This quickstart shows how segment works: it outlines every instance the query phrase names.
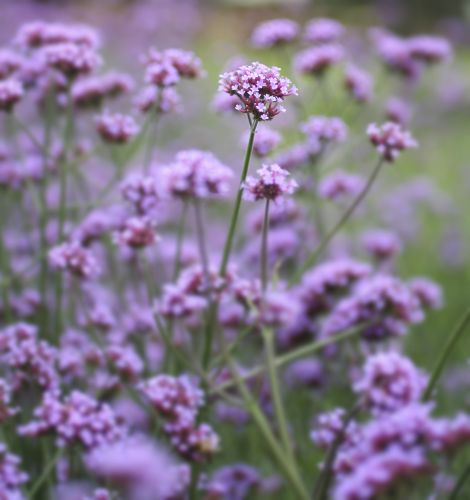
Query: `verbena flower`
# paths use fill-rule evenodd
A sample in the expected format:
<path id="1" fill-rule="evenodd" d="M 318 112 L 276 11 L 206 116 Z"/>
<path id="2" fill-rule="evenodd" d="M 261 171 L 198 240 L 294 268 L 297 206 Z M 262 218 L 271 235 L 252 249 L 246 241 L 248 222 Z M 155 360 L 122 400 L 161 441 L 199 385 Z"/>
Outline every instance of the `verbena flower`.
<path id="1" fill-rule="evenodd" d="M 364 324 L 362 335 L 366 340 L 373 341 L 385 340 L 391 337 L 401 336 L 407 333 L 409 325 L 421 322 L 424 316 L 420 303 L 409 287 L 398 279 L 387 275 L 378 275 L 362 280 L 355 286 L 352 296 L 344 299 L 337 305 L 323 325 L 323 333 L 329 335 L 349 328 L 356 325 Z"/>
<path id="2" fill-rule="evenodd" d="M 0 81 L 0 110 L 2 111 L 11 112 L 15 106 L 22 98 L 24 93 L 22 84 L 16 78 L 10 78 L 5 80 Z"/>
<path id="3" fill-rule="evenodd" d="M 89 450 L 104 444 L 115 442 L 124 437 L 125 430 L 108 404 L 99 402 L 80 391 L 74 390 L 61 401 L 58 396 L 50 393 L 45 394 L 41 403 L 34 411 L 35 420 L 19 427 L 19 432 L 21 436 L 36 437 L 53 432 L 56 437 L 58 446 L 63 447 L 69 444 L 79 444 Z"/>
<path id="4" fill-rule="evenodd" d="M 361 175 L 355 174 L 341 170 L 336 170 L 322 178 L 318 186 L 318 193 L 320 197 L 336 201 L 340 201 L 344 199 L 348 199 L 354 197 L 360 193 L 365 184 L 365 180 Z"/>
<path id="5" fill-rule="evenodd" d="M 301 130 L 311 142 L 317 141 L 323 144 L 334 142 L 344 142 L 347 137 L 348 130 L 346 125 L 342 119 L 337 117 L 313 116 L 299 126 Z"/>
<path id="6" fill-rule="evenodd" d="M 222 196 L 226 195 L 228 191 L 230 182 L 233 176 L 232 170 L 220 162 L 212 153 L 193 149 L 181 151 L 177 154 L 174 162 L 161 170 L 161 178 L 163 185 L 164 192 L 173 197 L 178 198 L 204 198 Z"/>
<path id="7" fill-rule="evenodd" d="M 378 260 L 385 260 L 394 257 L 400 253 L 402 248 L 401 241 L 395 233 L 390 231 L 377 229 L 370 229 L 365 232 L 362 237 L 362 242 L 367 252 L 373 257 Z"/>
<path id="8" fill-rule="evenodd" d="M 297 95 L 297 89 L 288 78 L 280 76 L 280 68 L 267 66 L 258 62 L 255 62 L 249 65 L 245 65 L 233 71 L 222 74 L 219 81 L 219 90 L 238 97 L 241 102 L 237 107 L 238 111 L 252 115 L 255 120 L 266 121 L 272 120 L 278 113 L 286 111 L 282 104 L 286 97 L 293 95 Z"/>
<path id="9" fill-rule="evenodd" d="M 117 245 L 126 246 L 136 249 L 147 247 L 153 245 L 159 238 L 157 235 L 155 228 L 156 224 L 149 217 L 135 216 L 124 220 L 114 234 L 114 240 Z"/>
<path id="10" fill-rule="evenodd" d="M 22 490 L 22 485 L 28 481 L 29 477 L 27 473 L 23 472 L 20 468 L 21 459 L 16 455 L 9 452 L 5 443 L 0 443 L 0 491 L 6 500 L 21 500 L 23 497 L 21 490 Z"/>
<path id="11" fill-rule="evenodd" d="M 150 440 L 140 436 L 134 436 L 115 443 L 107 444 L 94 449 L 85 456 L 85 462 L 90 473 L 123 488 L 124 492 L 132 498 L 169 498 L 180 489 L 184 491 L 188 487 L 188 483 L 180 473 L 177 465 L 167 452 L 160 448 Z"/>
<path id="12" fill-rule="evenodd" d="M 325 18 L 317 18 L 311 20 L 306 24 L 303 37 L 305 41 L 316 44 L 323 44 L 337 41 L 343 34 L 345 30 L 343 26 L 340 22 L 333 19 Z"/>
<path id="13" fill-rule="evenodd" d="M 110 143 L 121 144 L 129 142 L 139 132 L 139 128 L 134 120 L 131 116 L 118 113 L 113 114 L 106 112 L 96 118 L 96 127 L 99 134 L 103 140 Z"/>
<path id="14" fill-rule="evenodd" d="M 258 177 L 256 178 L 250 176 L 245 179 L 243 195 L 244 199 L 251 201 L 257 201 L 262 199 L 277 202 L 285 195 L 289 195 L 294 193 L 298 186 L 297 182 L 292 179 L 288 179 L 289 173 L 276 164 L 268 164 L 257 170 Z"/>
<path id="15" fill-rule="evenodd" d="M 375 354 L 367 358 L 360 377 L 354 383 L 353 387 L 367 407 L 375 414 L 380 414 L 384 412 L 393 412 L 411 403 L 419 402 L 428 380 L 427 375 L 413 364 L 409 359 L 394 351 Z"/>
<path id="16" fill-rule="evenodd" d="M 340 45 L 334 44 L 327 44 L 305 49 L 297 54 L 294 59 L 294 69 L 301 74 L 319 77 L 323 76 L 328 69 L 344 60 L 344 50 Z"/>
<path id="17" fill-rule="evenodd" d="M 349 64 L 346 69 L 344 80 L 345 87 L 352 99 L 360 103 L 368 102 L 371 99 L 373 90 L 373 79 L 369 74 L 356 66 L 352 64 Z"/>
<path id="18" fill-rule="evenodd" d="M 408 280 L 408 285 L 421 304 L 423 308 L 438 309 L 443 306 L 443 301 L 442 290 L 440 286 L 431 280 L 425 277 L 416 277 Z"/>
<path id="19" fill-rule="evenodd" d="M 100 65 L 101 59 L 95 51 L 95 50 L 86 45 L 79 45 L 69 42 L 50 45 L 46 45 L 41 51 L 41 56 L 45 64 L 49 67 L 58 71 L 68 79 L 72 80 L 80 76 L 86 75 L 90 73 Z"/>
<path id="20" fill-rule="evenodd" d="M 81 79 L 74 83 L 72 87 L 72 98 L 75 105 L 80 108 L 98 108 L 108 99 L 115 98 L 121 95 L 129 93 L 134 89 L 134 81 L 129 75 L 120 73 L 113 73 Z"/>
<path id="21" fill-rule="evenodd" d="M 68 271 L 71 274 L 77 277 L 86 279 L 95 277 L 99 274 L 100 268 L 96 259 L 91 251 L 76 242 L 67 242 L 52 248 L 49 252 L 49 262 L 52 267 L 58 270 Z"/>
<path id="22" fill-rule="evenodd" d="M 379 126 L 374 123 L 370 124 L 367 129 L 367 134 L 371 142 L 376 148 L 380 156 L 387 162 L 393 162 L 399 156 L 402 151 L 412 148 L 418 147 L 418 144 L 408 131 L 403 130 L 401 126 L 392 122 L 387 122 L 380 126 Z"/>
<path id="23" fill-rule="evenodd" d="M 388 120 L 404 126 L 410 122 L 412 115 L 412 109 L 411 104 L 398 97 L 391 97 L 386 104 L 385 115 Z"/>
<path id="24" fill-rule="evenodd" d="M 263 48 L 268 48 L 286 44 L 293 41 L 298 36 L 299 30 L 299 26 L 295 21 L 288 19 L 275 19 L 258 24 L 254 30 L 251 37 L 251 42 L 254 47 Z"/>
<path id="25" fill-rule="evenodd" d="M 272 129 L 265 127 L 259 127 L 256 132 L 253 145 L 253 152 L 258 158 L 263 158 L 271 154 L 273 150 L 275 150 L 281 141 L 282 137 L 280 133 Z M 248 142 L 249 134 L 245 133 L 243 137 L 243 143 L 245 147 Z"/>

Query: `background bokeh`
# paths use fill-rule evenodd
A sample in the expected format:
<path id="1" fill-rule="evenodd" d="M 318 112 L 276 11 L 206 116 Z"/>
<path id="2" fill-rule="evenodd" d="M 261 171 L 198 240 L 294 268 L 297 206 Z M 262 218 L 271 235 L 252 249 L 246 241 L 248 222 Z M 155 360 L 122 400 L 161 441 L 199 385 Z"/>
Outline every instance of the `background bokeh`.
<path id="1" fill-rule="evenodd" d="M 352 44 L 357 43 L 360 50 L 367 50 L 366 31 L 369 26 L 383 26 L 403 34 L 426 32 L 437 33 L 448 37 L 456 47 L 454 60 L 442 68 L 432 70 L 417 93 L 417 100 L 425 103 L 414 116 L 411 127 L 421 146 L 419 152 L 408 154 L 388 171 L 386 184 L 382 188 L 385 196 L 407 179 L 427 179 L 429 189 L 436 189 L 441 197 L 441 210 L 423 209 L 419 226 L 398 263 L 401 276 L 426 275 L 440 283 L 445 290 L 446 306 L 444 312 L 435 313 L 410 337 L 408 349 L 418 363 L 430 368 L 449 330 L 470 300 L 470 267 L 467 262 L 470 245 L 470 215 L 468 207 L 470 184 L 470 3 L 466 0 L 380 0 L 376 1 L 338 0 L 319 1 L 293 0 L 278 1 L 256 0 L 53 0 L 47 1 L 1 0 L 0 37 L 3 44 L 8 41 L 22 22 L 37 19 L 82 22 L 96 26 L 102 33 L 107 66 L 129 71 L 139 77 L 142 73 L 138 57 L 148 46 L 190 48 L 200 56 L 208 73 L 207 78 L 186 90 L 184 116 L 167 118 L 158 135 L 162 158 L 183 147 L 210 148 L 232 163 L 240 161 L 239 136 L 242 124 L 235 118 L 222 118 L 211 111 L 210 102 L 217 88 L 217 77 L 229 60 L 239 56 L 281 66 L 286 73 L 296 79 L 291 70 L 290 54 L 255 52 L 249 45 L 249 35 L 258 21 L 282 16 L 304 21 L 312 17 L 328 16 L 340 19 L 350 30 Z M 367 122 L 382 119 L 374 109 L 357 121 L 354 133 L 360 141 Z M 470 352 L 470 338 L 468 334 L 454 354 L 455 361 L 466 362 Z M 341 161 L 357 163 L 360 170 L 362 159 L 345 156 Z M 444 392 L 440 397 L 449 398 L 448 405 L 456 408 L 462 401 L 454 401 Z M 316 112 L 329 112 L 321 102 L 314 102 Z M 447 377 L 452 381 L 452 369 Z"/>

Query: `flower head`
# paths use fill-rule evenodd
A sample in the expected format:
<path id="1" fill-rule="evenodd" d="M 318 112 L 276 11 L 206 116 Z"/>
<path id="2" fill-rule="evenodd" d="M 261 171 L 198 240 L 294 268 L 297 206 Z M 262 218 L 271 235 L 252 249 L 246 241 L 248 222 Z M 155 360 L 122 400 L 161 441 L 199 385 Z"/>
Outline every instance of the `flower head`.
<path id="1" fill-rule="evenodd" d="M 367 134 L 371 142 L 376 148 L 381 157 L 386 161 L 393 162 L 400 154 L 404 150 L 418 147 L 418 144 L 408 131 L 403 130 L 401 126 L 392 122 L 387 122 L 380 126 L 379 126 L 374 123 L 370 124 L 367 129 Z"/>
<path id="2" fill-rule="evenodd" d="M 49 263 L 53 268 L 66 271 L 80 278 L 88 278 L 95 277 L 99 272 L 99 267 L 97 262 L 91 251 L 76 242 L 72 242 L 70 243 L 63 243 L 51 249 L 49 253 Z"/>
<path id="3" fill-rule="evenodd" d="M 289 19 L 273 19 L 259 24 L 252 33 L 251 42 L 253 46 L 260 48 L 269 48 L 285 44 L 293 41 L 298 35 L 299 31 L 299 27 L 297 23 Z"/>
<path id="4" fill-rule="evenodd" d="M 15 105 L 20 101 L 23 96 L 23 87 L 19 80 L 12 78 L 0 81 L 0 110 L 2 111 L 11 112 Z"/>
<path id="5" fill-rule="evenodd" d="M 308 48 L 298 53 L 294 60 L 294 67 L 296 71 L 302 74 L 314 76 L 318 77 L 323 76 L 328 69 L 342 61 L 344 58 L 344 50 L 340 45 L 334 44 L 327 44 Z"/>
<path id="6" fill-rule="evenodd" d="M 280 69 L 276 67 L 269 67 L 258 62 L 255 62 L 249 65 L 244 65 L 233 71 L 222 74 L 219 81 L 219 90 L 238 97 L 241 102 L 237 107 L 238 111 L 252 115 L 255 120 L 266 121 L 271 120 L 278 114 L 285 111 L 282 103 L 286 97 L 293 95 L 297 95 L 297 89 L 288 78 L 280 76 Z"/>
<path id="7" fill-rule="evenodd" d="M 230 182 L 233 176 L 231 169 L 224 165 L 211 152 L 196 150 L 185 150 L 180 152 L 176 155 L 175 162 L 164 168 L 161 173 L 165 192 L 169 195 L 176 198 L 204 198 L 220 196 L 224 196 L 228 191 Z"/>
<path id="8" fill-rule="evenodd" d="M 374 414 L 380 414 L 384 412 L 393 412 L 411 403 L 419 401 L 426 386 L 428 378 L 426 374 L 420 370 L 407 358 L 396 352 L 391 351 L 373 355 L 367 359 L 361 375 L 354 383 L 354 390 L 364 399 L 364 403 L 369 407 Z"/>
<path id="9" fill-rule="evenodd" d="M 315 44 L 322 44 L 334 42 L 340 38 L 344 32 L 344 28 L 342 24 L 334 19 L 324 18 L 316 18 L 308 22 L 305 28 L 303 37 L 305 41 Z"/>
<path id="10" fill-rule="evenodd" d="M 121 144 L 129 142 L 138 132 L 139 128 L 134 119 L 130 116 L 117 113 L 113 114 L 106 112 L 97 118 L 96 123 L 97 130 L 104 141 L 111 143 Z"/>
<path id="11" fill-rule="evenodd" d="M 294 193 L 298 186 L 297 182 L 292 179 L 288 179 L 290 173 L 283 169 L 276 164 L 268 164 L 257 170 L 258 178 L 248 176 L 244 184 L 244 199 L 251 201 L 257 201 L 263 199 L 276 202 L 284 195 Z"/>

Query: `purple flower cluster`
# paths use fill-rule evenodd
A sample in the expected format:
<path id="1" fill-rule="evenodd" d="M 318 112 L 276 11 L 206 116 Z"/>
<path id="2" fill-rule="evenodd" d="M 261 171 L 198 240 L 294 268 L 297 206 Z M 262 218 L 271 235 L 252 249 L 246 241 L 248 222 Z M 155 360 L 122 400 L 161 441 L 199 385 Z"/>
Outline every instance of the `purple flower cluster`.
<path id="1" fill-rule="evenodd" d="M 396 411 L 409 404 L 419 401 L 429 378 L 407 358 L 396 352 L 391 351 L 376 354 L 369 357 L 364 365 L 362 374 L 354 383 L 354 389 L 361 399 L 371 410 L 375 414 Z"/>
<path id="2" fill-rule="evenodd" d="M 56 436 L 58 446 L 63 447 L 69 444 L 80 444 L 86 449 L 92 449 L 101 445 L 114 442 L 122 438 L 125 434 L 125 429 L 109 405 L 105 403 L 101 403 L 80 391 L 74 390 L 62 400 L 54 393 L 45 393 L 42 402 L 34 411 L 35 420 L 19 427 L 19 434 L 23 436 L 36 437 L 51 433 Z"/>
<path id="3" fill-rule="evenodd" d="M 290 195 L 294 193 L 298 186 L 295 180 L 286 178 L 291 174 L 276 164 L 263 165 L 257 172 L 259 177 L 255 178 L 250 176 L 245 180 L 243 198 L 250 201 L 267 200 L 277 202 L 285 195 Z"/>
<path id="4" fill-rule="evenodd" d="M 425 317 L 419 301 L 407 285 L 398 279 L 390 276 L 378 274 L 372 277 L 362 280 L 354 287 L 352 295 L 340 301 L 331 314 L 325 321 L 323 327 L 323 335 L 330 335 L 361 324 L 363 338 L 370 341 L 378 341 L 406 334 L 410 325 L 421 322 Z"/>
<path id="5" fill-rule="evenodd" d="M 387 162 L 393 162 L 399 156 L 402 151 L 412 148 L 418 147 L 418 144 L 408 131 L 403 130 L 397 123 L 387 122 L 380 126 L 373 123 L 368 126 L 367 130 L 367 134 L 371 142 L 376 148 L 380 156 Z"/>
<path id="6" fill-rule="evenodd" d="M 134 119 L 130 116 L 121 114 L 113 114 L 106 112 L 96 119 L 96 127 L 98 132 L 102 139 L 106 142 L 118 144 L 123 144 L 128 142 L 140 131 Z"/>
<path id="7" fill-rule="evenodd" d="M 320 197 L 336 201 L 340 201 L 354 197 L 360 193 L 364 186 L 364 180 L 362 176 L 341 170 L 337 170 L 329 174 L 322 178 L 318 186 L 318 193 Z"/>
<path id="8" fill-rule="evenodd" d="M 218 450 L 219 444 L 219 439 L 217 435 L 208 424 L 197 422 L 198 410 L 204 403 L 203 393 L 191 379 L 185 376 L 175 377 L 167 375 L 160 375 L 141 383 L 140 389 L 164 421 L 163 429 L 168 436 L 172 445 L 178 453 L 190 460 L 201 461 L 205 460 Z"/>
<path id="9" fill-rule="evenodd" d="M 219 81 L 219 90 L 238 97 L 240 101 L 236 108 L 239 112 L 251 115 L 256 121 L 268 121 L 272 119 L 281 112 L 286 111 L 282 104 L 286 97 L 293 95 L 297 95 L 298 91 L 289 79 L 280 75 L 280 68 L 267 66 L 258 62 L 255 62 L 250 65 L 245 65 L 233 71 L 222 74 Z"/>
<path id="10" fill-rule="evenodd" d="M 52 248 L 49 253 L 49 262 L 52 267 L 58 270 L 69 272 L 72 275 L 84 279 L 88 279 L 96 277 L 100 271 L 99 265 L 92 252 L 77 242 L 67 242 Z"/>
<path id="11" fill-rule="evenodd" d="M 5 500 L 14 500 L 23 498 L 21 491 L 22 485 L 27 482 L 28 476 L 25 472 L 21 471 L 19 467 L 20 461 L 19 457 L 9 452 L 5 444 L 0 442 L 0 491 Z"/>
<path id="12" fill-rule="evenodd" d="M 170 196 L 176 198 L 204 198 L 221 196 L 225 196 L 229 189 L 229 185 L 233 175 L 231 169 L 220 162 L 212 153 L 193 149 L 182 151 L 177 154 L 174 162 L 161 170 L 161 180 L 164 192 Z"/>
<path id="13" fill-rule="evenodd" d="M 74 83 L 72 87 L 72 98 L 75 106 L 86 109 L 91 108 L 100 108 L 106 100 L 130 93 L 134 87 L 134 83 L 131 77 L 126 74 L 112 72 L 104 75 L 90 77 L 81 79 Z"/>
<path id="14" fill-rule="evenodd" d="M 337 41 L 343 34 L 345 30 L 342 24 L 336 20 L 328 18 L 316 18 L 309 21 L 305 27 L 303 38 L 306 41 L 313 44 L 325 44 Z"/>
<path id="15" fill-rule="evenodd" d="M 252 33 L 251 42 L 254 47 L 263 48 L 268 48 L 286 44 L 296 39 L 299 33 L 299 27 L 296 22 L 288 19 L 276 19 L 264 22 L 258 25 Z"/>
<path id="16" fill-rule="evenodd" d="M 294 67 L 297 72 L 306 75 L 318 77 L 321 77 L 332 67 L 343 61 L 344 57 L 345 57 L 343 48 L 337 44 L 326 44 L 305 49 L 296 55 L 294 61 Z"/>

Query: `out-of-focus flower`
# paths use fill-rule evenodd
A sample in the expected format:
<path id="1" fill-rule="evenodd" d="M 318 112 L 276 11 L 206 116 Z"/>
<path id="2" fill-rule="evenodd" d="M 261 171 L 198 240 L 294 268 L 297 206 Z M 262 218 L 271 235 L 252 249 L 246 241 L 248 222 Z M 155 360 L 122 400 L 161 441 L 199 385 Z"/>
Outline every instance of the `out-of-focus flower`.
<path id="1" fill-rule="evenodd" d="M 100 65 L 101 59 L 95 51 L 95 50 L 85 45 L 78 45 L 74 43 L 58 43 L 60 44 L 46 45 L 41 51 L 41 55 L 46 65 L 58 71 L 70 80 L 90 73 Z"/>
<path id="2" fill-rule="evenodd" d="M 146 113 L 152 111 L 155 113 L 162 113 L 166 114 L 180 111 L 181 107 L 181 97 L 174 87 L 170 87 L 145 86 L 135 99 L 135 105 L 142 113 Z"/>
<path id="3" fill-rule="evenodd" d="M 371 99 L 373 90 L 373 81 L 371 76 L 366 72 L 352 64 L 349 64 L 346 69 L 344 80 L 345 87 L 352 99 L 360 103 L 368 102 Z"/>
<path id="4" fill-rule="evenodd" d="M 124 437 L 125 431 L 110 406 L 105 403 L 101 403 L 89 396 L 75 389 L 61 401 L 58 396 L 50 393 L 45 394 L 41 403 L 34 411 L 35 420 L 23 425 L 19 429 L 20 435 L 32 437 L 40 436 L 52 432 L 56 434 L 58 445 L 62 447 L 72 443 L 81 445 L 88 449 L 92 449 L 101 445 L 118 441 Z"/>
<path id="5" fill-rule="evenodd" d="M 392 97 L 387 101 L 386 106 L 385 113 L 387 120 L 391 121 L 404 126 L 410 122 L 412 115 L 412 109 L 411 104 L 398 97 Z"/>
<path id="6" fill-rule="evenodd" d="M 130 247 L 136 249 L 147 247 L 153 245 L 158 239 L 155 228 L 155 224 L 149 217 L 135 216 L 125 219 L 118 229 L 115 231 L 114 238 L 116 244 Z"/>
<path id="7" fill-rule="evenodd" d="M 253 149 L 253 153 L 258 157 L 262 158 L 267 156 L 278 146 L 281 141 L 282 137 L 280 133 L 272 129 L 265 127 L 259 127 L 256 132 L 254 140 Z M 250 135 L 245 133 L 243 137 L 243 144 L 246 146 Z"/>
<path id="8" fill-rule="evenodd" d="M 319 77 L 323 76 L 328 69 L 344 60 L 344 50 L 340 45 L 334 44 L 327 44 L 314 47 L 308 48 L 298 53 L 294 59 L 294 69 L 301 74 Z"/>
<path id="9" fill-rule="evenodd" d="M 172 498 L 174 493 L 187 488 L 188 484 L 180 474 L 179 468 L 166 452 L 155 445 L 152 441 L 145 439 L 141 436 L 135 436 L 94 449 L 86 455 L 85 462 L 88 469 L 91 473 L 122 488 L 130 498 L 143 500 L 153 498 L 157 499 Z"/>
<path id="10" fill-rule="evenodd" d="M 344 33 L 344 28 L 342 24 L 334 19 L 324 18 L 317 18 L 309 21 L 306 26 L 303 37 L 305 41 L 315 44 L 323 44 L 337 41 Z"/>
<path id="11" fill-rule="evenodd" d="M 98 108 L 103 104 L 106 99 L 113 98 L 132 91 L 134 86 L 134 82 L 130 76 L 126 74 L 116 73 L 109 73 L 109 74 L 81 79 L 74 83 L 72 90 L 72 98 L 75 105 L 81 108 Z"/>
<path id="12" fill-rule="evenodd" d="M 356 196 L 363 188 L 365 184 L 365 181 L 363 177 L 357 174 L 350 173 L 342 170 L 337 170 L 326 176 L 321 180 L 318 186 L 318 194 L 323 198 L 338 201 Z"/>
<path id="13" fill-rule="evenodd" d="M 319 414 L 315 420 L 312 431 L 310 433 L 310 437 L 315 445 L 321 449 L 326 450 L 331 446 L 341 433 L 347 435 L 355 426 L 354 422 L 349 422 L 349 425 L 345 423 L 346 411 L 342 408 L 336 408 L 328 412 Z"/>
<path id="14" fill-rule="evenodd" d="M 19 80 L 12 78 L 0 81 L 0 110 L 2 111 L 11 112 L 16 104 L 20 101 L 23 96 L 23 87 Z"/>
<path id="15" fill-rule="evenodd" d="M 415 277 L 408 281 L 408 285 L 420 302 L 423 308 L 438 309 L 442 307 L 443 303 L 442 290 L 440 286 L 428 278 L 422 277 Z"/>
<path id="16" fill-rule="evenodd" d="M 59 270 L 67 271 L 73 275 L 82 278 L 91 278 L 96 277 L 100 270 L 100 268 L 96 260 L 91 251 L 76 242 L 67 243 L 67 242 L 54 247 L 49 252 L 49 262 L 52 267 Z"/>
<path id="17" fill-rule="evenodd" d="M 300 127 L 301 131 L 306 135 L 309 140 L 313 142 L 318 141 L 323 144 L 334 142 L 343 142 L 346 140 L 348 131 L 347 127 L 343 120 L 337 117 L 311 116 L 306 122 L 301 124 Z"/>
<path id="18" fill-rule="evenodd" d="M 409 404 L 419 401 L 426 386 L 428 379 L 427 375 L 413 364 L 409 359 L 394 351 L 375 354 L 367 358 L 360 377 L 354 383 L 354 388 L 368 408 L 375 414 L 380 414 L 384 412 L 393 412 Z"/>
<path id="19" fill-rule="evenodd" d="M 293 41 L 298 36 L 299 30 L 299 26 L 295 21 L 287 19 L 273 19 L 259 24 L 252 33 L 251 42 L 254 47 L 263 48 L 268 48 L 286 44 Z"/>
<path id="20" fill-rule="evenodd" d="M 135 121 L 131 116 L 118 113 L 113 114 L 106 112 L 96 119 L 96 127 L 99 134 L 103 140 L 110 143 L 123 144 L 128 142 L 139 132 L 139 128 Z"/>
<path id="21" fill-rule="evenodd" d="M 50 23 L 42 21 L 33 21 L 22 25 L 19 29 L 15 37 L 15 43 L 21 47 L 32 49 L 48 45 L 67 43 L 71 43 L 91 47 L 97 47 L 100 41 L 97 32 L 89 26 L 77 24 Z"/>
<path id="22" fill-rule="evenodd" d="M 289 172 L 283 169 L 276 164 L 268 164 L 257 170 L 258 177 L 256 178 L 250 176 L 245 179 L 243 196 L 245 200 L 256 201 L 263 199 L 275 202 L 281 199 L 285 195 L 289 195 L 294 193 L 298 186 L 297 182 L 292 179 L 288 179 Z"/>
<path id="23" fill-rule="evenodd" d="M 376 229 L 371 229 L 366 231 L 362 237 L 363 244 L 367 252 L 373 257 L 378 260 L 384 260 L 389 259 L 399 254 L 402 247 L 401 242 L 397 235 L 391 231 Z"/>
<path id="24" fill-rule="evenodd" d="M 178 198 L 204 198 L 222 196 L 226 195 L 228 191 L 230 182 L 233 176 L 232 170 L 220 162 L 212 153 L 198 150 L 186 150 L 178 153 L 173 163 L 162 169 L 161 174 L 164 192 L 173 197 Z"/>
<path id="25" fill-rule="evenodd" d="M 155 175 L 133 174 L 127 176 L 121 185 L 121 192 L 124 199 L 130 203 L 138 214 L 145 215 L 153 212 L 158 205 L 161 197 L 161 194 L 158 179 Z"/>
<path id="26" fill-rule="evenodd" d="M 281 104 L 287 96 L 297 95 L 297 89 L 288 78 L 280 76 L 280 69 L 276 67 L 269 67 L 258 62 L 255 62 L 251 64 L 242 66 L 236 70 L 222 74 L 219 81 L 219 90 L 225 92 L 230 95 L 236 95 L 242 103 L 237 106 L 238 111 L 252 115 L 255 120 L 266 121 L 271 120 L 278 114 L 286 110 Z"/>
<path id="27" fill-rule="evenodd" d="M 362 280 L 355 286 L 352 296 L 341 301 L 326 319 L 323 326 L 323 334 L 328 335 L 345 330 L 355 325 L 365 324 L 362 334 L 365 339 L 371 341 L 385 340 L 390 337 L 405 335 L 409 325 L 421 322 L 424 316 L 420 303 L 409 287 L 398 279 L 387 275 L 378 275 Z"/>
<path id="28" fill-rule="evenodd" d="M 448 40 L 442 37 L 427 35 L 418 35 L 408 39 L 409 50 L 412 57 L 425 63 L 432 64 L 440 62 L 450 58 L 452 54 L 452 48 Z"/>
<path id="29" fill-rule="evenodd" d="M 151 48 L 143 58 L 146 66 L 146 74 L 145 78 L 147 83 L 153 84 L 159 87 L 166 87 L 174 85 L 182 78 L 192 79 L 202 77 L 204 73 L 200 59 L 192 52 L 179 49 L 167 49 L 163 51 L 158 51 Z"/>
<path id="30" fill-rule="evenodd" d="M 385 161 L 392 162 L 399 156 L 401 152 L 407 149 L 418 147 L 418 144 L 408 131 L 403 130 L 401 126 L 392 122 L 387 122 L 380 126 L 379 126 L 374 123 L 370 124 L 367 129 L 367 134 L 371 142 L 376 148 L 379 154 Z"/>
<path id="31" fill-rule="evenodd" d="M 9 452 L 5 444 L 0 442 L 0 491 L 5 500 L 21 500 L 23 497 L 21 490 L 23 484 L 27 482 L 28 478 L 28 474 L 20 470 L 19 466 L 21 461 L 19 457 Z"/>

